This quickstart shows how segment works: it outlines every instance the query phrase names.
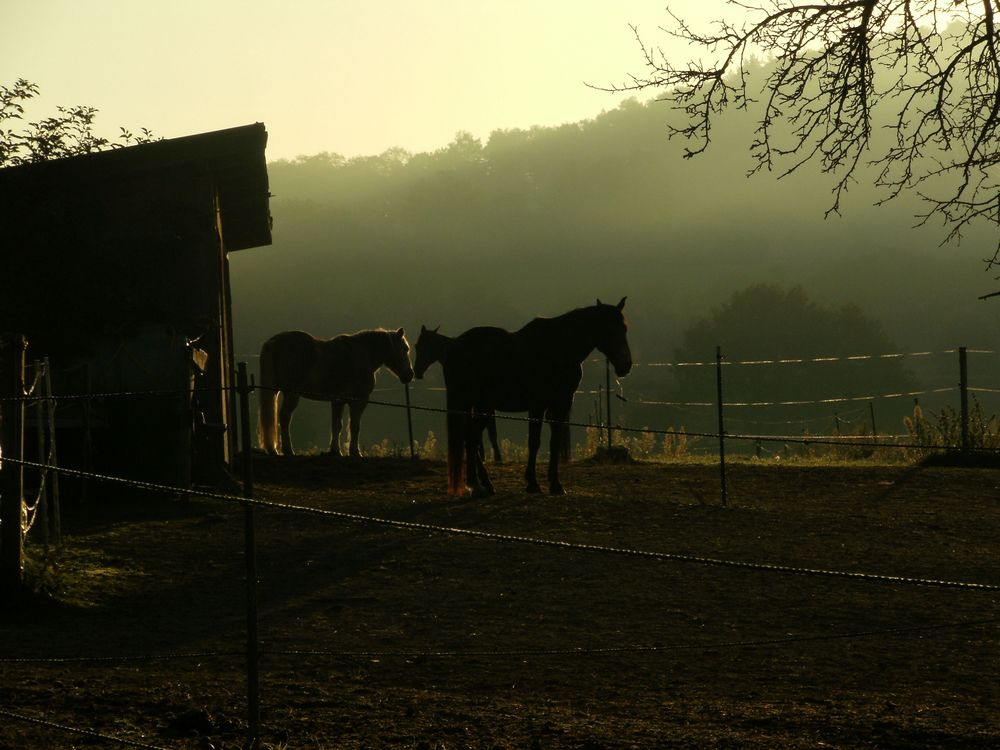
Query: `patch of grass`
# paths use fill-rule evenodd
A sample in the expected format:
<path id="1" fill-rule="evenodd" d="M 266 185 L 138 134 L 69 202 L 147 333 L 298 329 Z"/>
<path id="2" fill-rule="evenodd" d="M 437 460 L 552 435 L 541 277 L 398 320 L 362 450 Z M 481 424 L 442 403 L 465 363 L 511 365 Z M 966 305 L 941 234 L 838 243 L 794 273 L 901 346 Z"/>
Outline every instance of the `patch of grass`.
<path id="1" fill-rule="evenodd" d="M 45 602 L 75 609 L 85 609 L 98 606 L 110 597 L 140 587 L 143 573 L 127 567 L 97 551 L 74 543 L 63 546 L 46 548 L 36 545 L 28 545 L 25 554 L 25 595 L 28 601 L 43 606 Z"/>

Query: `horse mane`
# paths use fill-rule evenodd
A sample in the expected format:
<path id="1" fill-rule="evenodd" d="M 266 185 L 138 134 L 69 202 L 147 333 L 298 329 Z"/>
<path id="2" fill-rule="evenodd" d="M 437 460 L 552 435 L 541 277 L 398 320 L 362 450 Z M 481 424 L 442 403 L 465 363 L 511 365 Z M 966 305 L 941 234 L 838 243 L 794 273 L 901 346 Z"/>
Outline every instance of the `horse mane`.
<path id="1" fill-rule="evenodd" d="M 388 329 L 380 327 L 380 328 L 360 330 L 349 334 L 341 334 L 333 338 L 367 339 L 375 338 L 381 336 L 386 336 L 395 332 Z"/>
<path id="2" fill-rule="evenodd" d="M 380 327 L 380 328 L 362 330 L 349 334 L 342 334 L 329 340 L 332 342 L 341 342 L 348 345 L 357 344 L 365 348 L 370 351 L 383 351 L 377 347 L 390 346 L 395 331 Z M 389 352 L 392 348 L 386 348 L 384 352 Z"/>
<path id="3" fill-rule="evenodd" d="M 577 318 L 595 316 L 599 313 L 603 312 L 603 308 L 614 308 L 614 305 L 601 304 L 577 308 L 556 316 L 538 316 L 534 318 L 522 327 L 518 332 L 535 330 L 536 329 L 543 329 L 547 326 L 555 325 L 559 325 L 567 322 L 571 322 Z"/>

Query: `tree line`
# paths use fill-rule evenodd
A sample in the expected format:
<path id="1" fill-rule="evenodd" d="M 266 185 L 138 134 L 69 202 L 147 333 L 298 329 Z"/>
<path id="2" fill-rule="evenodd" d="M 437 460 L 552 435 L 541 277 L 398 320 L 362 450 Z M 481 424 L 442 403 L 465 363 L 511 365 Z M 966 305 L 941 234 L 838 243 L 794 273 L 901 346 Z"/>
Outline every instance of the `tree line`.
<path id="1" fill-rule="evenodd" d="M 980 259 L 989 254 L 994 238 L 970 233 L 962 245 L 942 247 L 934 227 L 913 228 L 917 199 L 904 195 L 886 206 L 873 206 L 880 196 L 862 177 L 840 198 L 845 216 L 825 218 L 831 187 L 821 174 L 795 173 L 779 181 L 742 175 L 752 167 L 742 137 L 752 124 L 752 112 L 728 111 L 715 122 L 713 149 L 694 160 L 680 159 L 681 145 L 668 140 L 665 123 L 677 115 L 655 100 L 632 100 L 590 119 L 555 127 L 495 131 L 484 142 L 462 132 L 444 149 L 416 155 L 400 149 L 354 159 L 327 152 L 269 163 L 275 246 L 238 254 L 232 261 L 238 345 L 251 354 L 270 333 L 294 327 L 325 336 L 374 326 L 405 327 L 413 341 L 422 324 L 453 335 L 477 324 L 516 328 L 537 315 L 555 315 L 602 298 L 629 297 L 630 339 L 638 362 L 710 357 L 721 343 L 730 357 L 747 359 L 765 355 L 849 354 L 965 346 L 991 348 L 994 311 L 976 297 L 991 288 Z M 944 369 L 898 362 L 849 374 L 852 391 L 890 392 L 953 376 Z M 656 398 L 691 399 L 705 387 L 686 376 L 635 370 L 626 389 Z M 788 371 L 768 388 L 789 398 L 804 397 L 809 378 L 832 376 Z M 714 309 L 734 306 L 739 326 L 720 317 L 711 325 Z M 644 421 L 637 408 L 623 406 L 634 425 Z M 827 397 L 830 386 L 815 382 L 815 398 Z M 892 423 L 913 404 L 899 403 Z"/>

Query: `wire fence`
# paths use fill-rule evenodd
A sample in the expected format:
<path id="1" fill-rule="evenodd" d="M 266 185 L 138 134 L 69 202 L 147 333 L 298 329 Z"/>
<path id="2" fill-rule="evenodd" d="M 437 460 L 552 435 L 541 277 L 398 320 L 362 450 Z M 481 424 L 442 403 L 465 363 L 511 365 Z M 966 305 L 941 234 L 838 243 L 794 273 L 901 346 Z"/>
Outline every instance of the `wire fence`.
<path id="1" fill-rule="evenodd" d="M 332 521 L 390 528 L 409 533 L 461 536 L 483 542 L 531 546 L 557 551 L 569 551 L 772 574 L 831 579 L 896 586 L 911 586 L 994 593 L 1000 591 L 1000 584 L 955 580 L 947 577 L 921 578 L 882 572 L 790 566 L 761 561 L 741 560 L 591 544 L 454 527 L 308 507 L 254 496 L 252 477 L 244 476 L 244 493 L 240 495 L 181 487 L 59 466 L 51 449 L 38 462 L 4 455 L 4 471 L 14 467 L 36 470 L 39 476 L 68 476 L 112 484 L 139 491 L 154 492 L 170 497 L 197 497 L 242 507 L 246 515 L 247 560 L 253 560 L 253 510 L 261 508 L 328 519 Z M 257 669 L 256 661 L 260 656 L 313 657 L 378 656 L 382 657 L 431 656 L 450 658 L 532 656 L 569 657 L 614 653 L 647 653 L 707 649 L 777 646 L 808 640 L 860 639 L 939 630 L 991 626 L 1000 622 L 1000 618 L 978 618 L 946 623 L 816 635 L 787 634 L 778 638 L 735 640 L 705 644 L 610 644 L 599 646 L 530 650 L 495 649 L 459 651 L 348 651 L 266 648 L 250 623 L 247 650 L 183 652 L 157 654 L 0 657 L 0 664 L 62 664 L 247 657 L 248 684 L 260 683 L 248 674 Z M 854 436 L 784 436 L 732 433 L 722 429 L 717 432 L 691 432 L 691 437 L 765 442 L 800 442 L 806 445 L 843 445 L 845 440 L 853 440 L 855 446 L 887 447 L 874 439 L 866 442 Z M 0 708 L 0 715 L 10 719 L 127 746 L 163 750 L 156 745 L 79 728 Z M 45 395 L 45 403 L 56 404 L 62 400 L 178 395 L 176 389 L 92 394 Z M 235 387 L 244 409 L 241 416 L 243 457 L 252 457 L 248 422 L 250 393 L 259 390 L 244 382 Z M 611 425 L 610 419 L 605 422 L 566 422 L 569 427 L 673 435 L 672 430 Z M 392 409 L 444 414 L 446 409 L 410 403 L 407 392 L 406 403 L 372 399 L 368 403 Z M 248 697 L 251 747 L 260 739 L 260 722 L 252 716 L 260 695 Z M 913 450 L 949 450 L 956 445 L 910 442 L 888 447 Z M 5 397 L 3 401 L 43 403 L 33 396 L 43 376 L 37 374 L 34 385 L 22 395 Z M 713 364 L 721 370 L 721 362 L 709 363 L 647 363 L 645 367 L 692 367 Z M 733 362 L 744 365 L 801 363 L 801 359 Z M 497 415 L 512 422 L 530 422 L 529 418 L 512 415 Z M 256 589 L 256 575 L 248 571 L 248 592 Z M 872 360 L 876 355 L 840 358 L 851 361 Z M 879 357 L 929 356 L 931 352 Z M 833 358 L 812 358 L 807 362 L 829 362 Z M 248 610 L 257 605 L 249 603 L 257 597 L 248 593 Z M 300 393 L 304 396 L 323 399 L 323 394 Z M 714 406 L 740 406 L 720 400 Z M 36 422 L 39 433 L 45 428 L 41 417 Z M 247 612 L 248 624 L 257 614 Z M 31 526 L 22 526 L 25 535 Z"/>
<path id="2" fill-rule="evenodd" d="M 1000 359 L 992 349 L 955 348 L 930 351 L 732 360 L 720 355 L 716 361 L 637 362 L 625 384 L 611 378 L 605 360 L 590 359 L 574 406 L 588 410 L 588 418 L 571 422 L 587 432 L 576 436 L 577 450 L 593 450 L 594 433 L 600 433 L 610 449 L 614 435 L 631 436 L 633 449 L 648 450 L 652 437 L 671 458 L 674 446 L 668 443 L 678 435 L 704 438 L 687 442 L 685 449 L 693 454 L 710 454 L 719 450 L 713 446 L 722 432 L 738 453 L 761 455 L 758 438 L 776 439 L 791 445 L 815 447 L 840 442 L 866 449 L 876 442 L 879 452 L 896 450 L 899 455 L 914 450 L 917 443 L 930 449 L 993 453 L 1000 444 L 1000 429 L 983 409 L 991 399 L 998 409 L 1000 390 L 990 384 L 1000 376 Z M 933 382 L 922 387 L 860 389 L 856 384 L 865 368 L 895 361 L 920 362 L 934 369 L 918 379 Z M 755 391 L 756 371 L 773 370 L 768 388 L 775 390 L 779 371 L 794 365 L 796 392 L 809 390 L 809 367 L 824 371 L 837 363 L 849 368 L 835 377 L 816 380 L 815 394 L 778 397 L 739 397 Z M 394 424 L 381 420 L 382 433 L 398 436 L 383 441 L 380 451 L 413 445 L 414 438 L 437 429 L 428 419 L 408 420 L 405 440 L 398 437 L 404 423 Z M 429 382 L 406 394 L 408 402 L 420 408 L 442 403 L 445 389 L 433 374 Z M 690 390 L 696 383 L 688 379 L 684 388 L 668 381 L 669 374 L 705 370 L 699 380 L 703 398 L 664 395 L 672 391 Z M 748 376 L 733 383 L 727 374 L 722 392 L 717 394 L 712 369 L 721 381 L 723 373 L 745 371 Z M 954 419 L 954 435 L 942 434 L 943 418 Z M 966 361 L 971 356 L 977 357 L 972 380 L 968 376 Z M 498 413 L 500 423 L 519 421 Z M 525 450 L 509 443 L 516 456 Z M 898 428 L 885 430 L 886 419 Z M 393 389 L 379 388 L 379 398 Z M 599 378 L 598 369 L 605 369 L 604 378 Z"/>
<path id="3" fill-rule="evenodd" d="M 583 385 L 576 397 L 597 396 L 597 407 L 586 419 L 568 422 L 569 426 L 614 433 L 649 434 L 660 436 L 677 434 L 678 428 L 658 426 L 661 414 L 622 414 L 626 408 L 668 407 L 672 410 L 695 410 L 690 413 L 715 422 L 716 410 L 736 410 L 739 414 L 725 413 L 725 423 L 755 425 L 756 430 L 726 431 L 724 423 L 721 429 L 680 428 L 690 437 L 717 438 L 723 432 L 729 440 L 752 443 L 766 438 L 805 445 L 833 444 L 828 441 L 856 442 L 861 448 L 882 437 L 879 448 L 892 447 L 884 438 L 892 438 L 899 449 L 947 450 L 956 448 L 981 451 L 995 448 L 921 440 L 919 445 L 914 444 L 912 434 L 882 431 L 874 423 L 874 403 L 958 394 L 960 402 L 966 403 L 969 395 L 1000 395 L 1000 389 L 956 379 L 951 385 L 898 391 L 851 394 L 818 394 L 813 398 L 692 400 L 656 398 L 642 394 L 626 399 L 619 384 L 616 390 Z M 689 368 L 757 368 L 768 365 L 821 365 L 846 362 L 867 363 L 961 355 L 997 356 L 994 350 L 960 348 L 907 352 L 730 360 L 721 356 L 715 361 L 668 362 L 664 361 L 636 362 L 634 368 L 675 370 Z M 380 397 L 364 400 L 369 404 L 407 410 L 407 444 L 412 447 L 414 443 L 412 416 L 414 412 L 445 415 L 446 409 L 417 401 L 417 393 L 443 394 L 445 388 L 431 385 L 420 389 L 404 388 L 404 402 L 395 402 L 380 396 L 399 391 L 396 387 L 379 387 L 372 391 Z M 132 397 L 165 397 L 217 393 L 219 388 L 195 388 L 180 391 L 173 389 L 147 389 L 122 391 L 47 395 L 46 403 L 96 401 Z M 831 407 L 854 407 L 818 416 L 799 416 L 794 419 L 762 419 L 742 412 L 778 408 Z M 775 433 L 770 429 L 760 432 L 760 428 L 796 425 L 810 434 Z M 327 401 L 327 394 L 297 391 L 306 400 Z M 512 423 L 529 421 L 516 415 L 496 414 L 499 420 Z M 842 428 L 851 425 L 868 431 L 868 435 L 843 434 Z M 870 419 L 862 419 L 861 405 L 869 405 Z M 605 365 L 604 360 L 590 359 L 590 364 Z M 809 429 L 825 424 L 830 430 Z M 964 422 L 969 419 L 967 409 L 961 417 Z M 20 397 L 0 398 L 0 403 Z"/>

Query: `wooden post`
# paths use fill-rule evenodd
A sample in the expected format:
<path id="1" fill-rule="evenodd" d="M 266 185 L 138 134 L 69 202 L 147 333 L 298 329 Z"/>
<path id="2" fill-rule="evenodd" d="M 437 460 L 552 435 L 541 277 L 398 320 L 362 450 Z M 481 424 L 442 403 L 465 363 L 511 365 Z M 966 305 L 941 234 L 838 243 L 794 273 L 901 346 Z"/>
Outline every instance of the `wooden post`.
<path id="1" fill-rule="evenodd" d="M 414 444 L 411 407 L 410 392 L 409 383 L 405 383 L 404 386 L 408 431 L 409 443 L 409 447 L 411 459 L 416 459 L 416 454 Z"/>
<path id="2" fill-rule="evenodd" d="M 254 507 L 251 503 L 245 503 L 245 559 L 246 581 L 247 667 L 248 750 L 258 750 L 260 739 L 259 635 L 258 630 L 257 562 L 256 555 Z M 240 401 L 240 412 L 242 455 L 243 496 L 249 500 L 253 497 L 252 446 L 249 400 L 250 389 L 248 384 L 246 363 L 241 361 L 238 365 L 238 394 Z"/>
<path id="3" fill-rule="evenodd" d="M 721 352 L 721 346 L 717 346 L 716 360 L 717 362 L 717 393 L 718 415 L 719 448 L 720 462 L 721 492 L 721 500 L 723 507 L 727 506 L 728 498 L 725 464 L 725 432 L 724 428 L 723 405 L 722 366 L 723 356 Z"/>
<path id="4" fill-rule="evenodd" d="M 872 429 L 873 439 L 873 443 L 877 444 L 878 440 L 877 433 L 877 429 L 875 416 L 874 405 L 872 401 L 869 401 L 869 407 Z"/>
<path id="5" fill-rule="evenodd" d="M 86 396 L 83 402 L 84 436 L 84 447 L 85 469 L 89 473 L 94 471 L 94 463 L 93 459 L 92 410 L 93 376 L 90 362 L 88 362 L 85 369 L 86 377 Z M 89 496 L 89 480 L 85 475 L 82 479 L 82 500 L 85 504 Z"/>
<path id="6" fill-rule="evenodd" d="M 39 530 L 42 538 L 43 545 L 47 548 L 49 543 L 49 513 L 47 491 L 47 483 L 50 477 L 50 472 L 43 468 L 38 470 L 39 482 L 39 492 L 36 513 L 36 523 L 40 524 Z M 36 417 L 35 421 L 36 429 L 37 461 L 41 464 L 48 464 L 47 457 L 45 452 L 46 442 L 43 426 L 47 403 L 39 397 L 34 400 L 33 405 Z M 33 392 L 39 389 L 43 374 L 43 364 L 41 360 L 33 360 L 34 384 Z"/>
<path id="7" fill-rule="evenodd" d="M 48 456 L 54 466 L 58 466 L 58 461 L 55 420 L 56 401 L 52 397 L 51 369 L 49 360 L 46 356 L 44 360 L 44 393 L 48 425 L 49 452 Z M 51 497 L 51 503 L 53 539 L 56 545 L 61 545 L 61 530 L 60 481 L 60 475 L 58 471 L 49 471 L 48 480 Z"/>
<path id="8" fill-rule="evenodd" d="M 968 453 L 970 449 L 969 416 L 967 351 L 966 347 L 959 347 L 960 387 L 961 431 L 961 452 Z"/>
<path id="9" fill-rule="evenodd" d="M 26 340 L 22 335 L 10 334 L 0 336 L 0 394 L 5 400 L 0 403 L 0 454 L 4 460 L 0 464 L 0 591 L 7 600 L 19 594 L 23 584 L 24 562 L 24 545 L 22 524 L 23 506 L 23 466 L 24 416 L 23 401 Z"/>

